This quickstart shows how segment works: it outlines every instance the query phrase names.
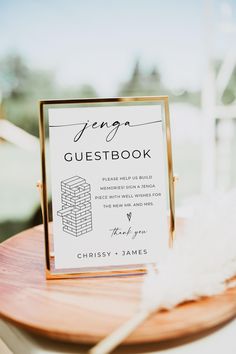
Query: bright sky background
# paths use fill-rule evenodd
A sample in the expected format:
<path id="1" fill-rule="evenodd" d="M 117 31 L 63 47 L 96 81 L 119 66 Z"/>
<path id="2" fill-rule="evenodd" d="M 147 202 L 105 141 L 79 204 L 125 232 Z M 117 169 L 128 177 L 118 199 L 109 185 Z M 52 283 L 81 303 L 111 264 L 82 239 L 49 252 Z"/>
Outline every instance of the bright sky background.
<path id="1" fill-rule="evenodd" d="M 55 73 L 59 83 L 67 86 L 71 85 L 76 86 L 86 83 L 92 83 L 100 95 L 113 95 L 119 84 L 129 78 L 136 58 L 140 58 L 144 70 L 151 69 L 154 64 L 158 67 L 166 84 L 173 88 L 184 88 L 195 89 L 200 88 L 204 73 L 204 68 L 206 60 L 205 41 L 206 36 L 204 20 L 204 10 L 206 1 L 202 0 L 85 0 L 0 0 L 0 58 L 6 54 L 12 52 L 20 53 L 25 57 L 29 64 L 36 68 L 52 69 Z M 226 1 L 214 0 L 213 6 L 216 23 L 213 29 L 215 40 L 214 52 L 219 56 L 224 55 L 232 38 L 232 34 L 225 38 L 219 31 L 219 18 L 235 19 L 236 7 L 236 0 Z M 227 4 L 231 5 L 232 11 Z"/>

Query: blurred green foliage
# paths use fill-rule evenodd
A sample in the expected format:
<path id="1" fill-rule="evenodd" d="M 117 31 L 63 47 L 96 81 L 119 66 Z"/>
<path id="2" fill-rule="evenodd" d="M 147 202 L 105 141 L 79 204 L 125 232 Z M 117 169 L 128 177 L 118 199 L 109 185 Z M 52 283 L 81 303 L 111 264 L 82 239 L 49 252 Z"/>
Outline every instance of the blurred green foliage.
<path id="1" fill-rule="evenodd" d="M 229 81 L 228 84 L 223 93 L 221 100 L 224 105 L 228 105 L 233 103 L 236 99 L 236 66 L 235 66 L 232 73 Z M 222 64 L 222 61 L 220 60 L 216 60 L 214 63 L 215 70 L 216 74 L 218 74 Z M 219 97 L 218 98 L 219 100 Z"/>
<path id="2" fill-rule="evenodd" d="M 200 106 L 200 92 L 191 92 L 184 89 L 181 89 L 173 93 L 169 88 L 167 88 L 162 81 L 161 74 L 155 66 L 148 71 L 142 69 L 139 60 L 137 60 L 134 66 L 133 71 L 129 80 L 121 85 L 118 91 L 118 96 L 138 96 L 167 95 L 169 96 L 170 102 L 183 102 L 195 105 Z"/>
<path id="3" fill-rule="evenodd" d="M 79 87 L 71 88 L 62 88 L 56 84 L 54 73 L 50 71 L 34 69 L 30 68 L 22 57 L 18 55 L 8 55 L 0 61 L 0 94 L 2 91 L 4 109 L 6 118 L 10 121 L 33 135 L 38 136 L 38 107 L 37 102 L 41 99 L 66 98 L 79 97 L 93 97 L 97 96 L 95 89 L 90 85 L 86 84 Z"/>

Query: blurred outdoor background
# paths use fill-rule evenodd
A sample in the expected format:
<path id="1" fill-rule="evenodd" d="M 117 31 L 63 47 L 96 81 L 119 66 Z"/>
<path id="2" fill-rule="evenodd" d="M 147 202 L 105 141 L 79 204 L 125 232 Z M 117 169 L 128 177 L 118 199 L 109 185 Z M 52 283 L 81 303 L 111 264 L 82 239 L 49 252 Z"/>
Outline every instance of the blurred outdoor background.
<path id="1" fill-rule="evenodd" d="M 177 188 L 177 206 L 181 207 L 194 196 L 213 193 L 217 190 L 226 191 L 236 186 L 236 0 L 223 1 L 219 0 L 97 0 L 48 0 L 0 0 L 0 241 L 40 221 L 39 200 L 36 183 L 40 178 L 40 163 L 38 133 L 38 100 L 48 98 L 75 98 L 100 96 L 169 95 L 170 101 L 174 162 L 174 169 L 180 178 Z"/>

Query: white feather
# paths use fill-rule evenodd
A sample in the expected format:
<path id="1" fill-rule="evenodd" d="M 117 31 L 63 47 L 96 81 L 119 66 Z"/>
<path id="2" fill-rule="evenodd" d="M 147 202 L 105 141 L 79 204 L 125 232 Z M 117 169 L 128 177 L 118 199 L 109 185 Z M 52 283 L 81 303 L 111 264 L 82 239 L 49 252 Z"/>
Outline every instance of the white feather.
<path id="1" fill-rule="evenodd" d="M 143 282 L 140 308 L 134 316 L 89 351 L 89 354 L 108 354 L 118 345 L 141 323 L 153 312 L 162 309 L 170 309 L 185 301 L 192 300 L 196 300 L 202 297 L 210 296 L 218 294 L 224 291 L 228 287 L 236 286 L 236 281 L 230 282 L 225 282 L 236 275 L 236 191 L 226 196 L 216 196 L 210 201 L 198 205 L 193 218 L 186 223 L 184 230 L 177 230 L 176 240 L 174 244 L 174 248 L 170 250 L 166 258 L 161 261 L 158 265 L 150 266 Z"/>
<path id="2" fill-rule="evenodd" d="M 216 295 L 224 291 L 227 288 L 226 281 L 236 275 L 236 191 L 227 195 L 221 196 L 217 195 L 210 201 L 206 201 L 198 205 L 194 213 L 193 218 L 187 221 L 184 229 L 177 233 L 174 248 L 170 250 L 168 256 L 157 265 L 158 273 L 153 268 L 149 269 L 143 284 L 142 295 L 141 308 L 146 309 L 151 312 L 161 309 L 170 309 L 183 302 L 189 300 L 196 300 L 201 297 Z"/>

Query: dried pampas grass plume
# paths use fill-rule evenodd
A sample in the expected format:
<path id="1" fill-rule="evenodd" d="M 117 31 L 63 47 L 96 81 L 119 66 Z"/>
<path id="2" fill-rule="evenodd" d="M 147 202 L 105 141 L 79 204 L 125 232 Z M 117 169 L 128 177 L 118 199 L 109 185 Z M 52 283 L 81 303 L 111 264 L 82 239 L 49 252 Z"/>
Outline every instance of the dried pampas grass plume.
<path id="1" fill-rule="evenodd" d="M 177 234 L 174 248 L 170 250 L 166 258 L 161 261 L 157 266 L 158 272 L 156 272 L 154 267 L 149 267 L 148 272 L 144 279 L 141 296 L 140 306 L 136 314 L 127 322 L 89 351 L 89 354 L 104 354 L 109 353 L 118 345 L 141 323 L 154 312 L 163 309 L 171 309 L 184 301 L 197 300 L 202 297 L 207 297 L 215 295 L 225 291 L 228 287 L 235 286 L 235 282 L 231 283 L 227 281 L 236 275 L 236 191 L 226 195 L 216 195 L 211 200 L 199 202 L 195 209 L 193 217 L 186 222 L 183 230 Z"/>

